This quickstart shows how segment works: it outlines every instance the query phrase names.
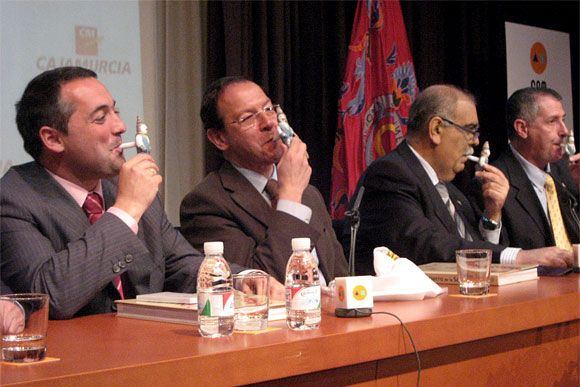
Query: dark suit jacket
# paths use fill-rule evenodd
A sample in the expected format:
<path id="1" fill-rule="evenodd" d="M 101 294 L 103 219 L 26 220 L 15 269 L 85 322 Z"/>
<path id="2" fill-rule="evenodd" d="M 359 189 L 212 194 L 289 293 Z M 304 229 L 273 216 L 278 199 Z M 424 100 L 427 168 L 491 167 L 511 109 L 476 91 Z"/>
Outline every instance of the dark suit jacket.
<path id="1" fill-rule="evenodd" d="M 493 262 L 499 262 L 499 256 L 504 247 L 483 241 L 478 228 L 480 214 L 475 212 L 468 200 L 453 184 L 446 184 L 452 201 L 463 220 L 474 241 L 468 241 L 460 237 L 455 223 L 437 191 L 424 169 L 405 141 L 394 150 L 372 163 L 361 177 L 365 189 L 360 208 L 361 220 L 357 238 L 355 269 L 358 275 L 375 274 L 373 262 L 373 248 L 381 246 L 386 246 L 400 256 L 407 258 L 418 264 L 436 261 L 455 261 L 455 251 L 460 249 L 485 248 L 493 250 Z"/>
<path id="2" fill-rule="evenodd" d="M 181 232 L 194 247 L 201 249 L 205 241 L 223 241 L 225 258 L 244 266 L 264 270 L 283 283 L 287 262 L 292 252 L 290 239 L 298 237 L 308 237 L 316 248 L 320 263 L 319 267 L 327 281 L 348 274 L 348 269 L 341 245 L 336 239 L 331 220 L 321 196 L 317 189 L 309 185 L 304 192 L 302 203 L 312 209 L 312 217 L 309 225 L 293 216 L 281 211 L 274 211 L 250 182 L 230 164 L 227 160 L 219 171 L 211 173 L 191 192 L 182 201 L 180 210 Z"/>
<path id="3" fill-rule="evenodd" d="M 528 249 L 533 249 L 555 245 L 553 234 L 549 223 L 533 187 L 521 165 L 509 147 L 492 164 L 503 172 L 510 183 L 510 189 L 504 206 L 502 210 L 502 237 L 500 242 L 506 245 Z M 568 161 L 565 157 L 558 162 L 550 164 L 550 169 L 556 188 L 563 220 L 567 231 L 572 243 L 579 243 L 578 209 L 577 205 L 578 193 L 578 187 L 573 180 L 567 165 Z M 483 201 L 478 181 L 474 180 L 470 186 L 469 196 L 477 201 L 480 207 Z"/>
<path id="4" fill-rule="evenodd" d="M 3 281 L 0 280 L 0 294 L 9 294 L 13 293 L 11 289 L 6 285 L 5 285 Z"/>
<path id="5" fill-rule="evenodd" d="M 34 292 L 50 294 L 50 318 L 66 318 L 114 311 L 114 300 L 120 297 L 111 282 L 121 273 L 127 272 L 128 282 L 123 284 L 127 299 L 136 294 L 164 291 L 195 292 L 197 271 L 203 258 L 173 227 L 168 220 L 158 197 L 140 219 L 138 236 L 116 216 L 107 212 L 91 226 L 84 212 L 69 194 L 36 161 L 11 168 L 0 181 L 1 245 L 1 279 L 16 292 Z M 116 196 L 116 180 L 102 180 L 104 199 L 107 208 L 114 204 Z"/>

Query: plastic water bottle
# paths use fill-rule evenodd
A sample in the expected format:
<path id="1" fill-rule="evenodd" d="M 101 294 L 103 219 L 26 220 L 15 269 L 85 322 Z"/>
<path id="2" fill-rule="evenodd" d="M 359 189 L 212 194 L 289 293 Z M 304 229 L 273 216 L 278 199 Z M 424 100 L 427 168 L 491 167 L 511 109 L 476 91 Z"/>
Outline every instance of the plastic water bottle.
<path id="1" fill-rule="evenodd" d="M 224 247 L 222 242 L 205 242 L 204 247 L 205 257 L 200 267 L 197 279 L 198 314 L 199 332 L 203 337 L 222 337 L 229 336 L 233 333 L 234 325 L 234 302 L 232 274 L 228 264 L 223 256 Z"/>
<path id="2" fill-rule="evenodd" d="M 319 328 L 321 320 L 321 292 L 319 278 L 319 271 L 315 260 L 310 251 L 310 238 L 295 238 L 291 240 L 293 252 L 287 263 L 285 284 L 286 294 L 286 321 L 289 328 L 295 330 L 301 330 Z"/>

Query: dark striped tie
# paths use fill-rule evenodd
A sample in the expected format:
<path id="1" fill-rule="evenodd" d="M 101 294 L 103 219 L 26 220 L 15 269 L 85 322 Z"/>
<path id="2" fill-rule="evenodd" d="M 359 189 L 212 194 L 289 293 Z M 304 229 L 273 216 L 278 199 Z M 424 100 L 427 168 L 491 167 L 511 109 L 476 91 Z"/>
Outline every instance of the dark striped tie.
<path id="1" fill-rule="evenodd" d="M 269 179 L 266 185 L 265 190 L 268 195 L 269 195 L 271 203 L 271 207 L 276 210 L 279 193 L 278 190 L 278 184 L 277 180 L 273 179 Z"/>

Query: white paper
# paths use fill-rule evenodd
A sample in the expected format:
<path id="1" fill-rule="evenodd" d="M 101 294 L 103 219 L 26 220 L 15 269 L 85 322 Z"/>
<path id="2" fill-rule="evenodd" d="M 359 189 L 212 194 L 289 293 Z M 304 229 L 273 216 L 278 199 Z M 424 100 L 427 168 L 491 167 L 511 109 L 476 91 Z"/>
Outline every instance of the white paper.
<path id="1" fill-rule="evenodd" d="M 425 275 L 413 262 L 405 258 L 399 258 L 394 260 L 387 255 L 388 249 L 385 247 L 378 247 L 374 249 L 374 265 L 377 276 L 373 278 L 373 295 L 374 301 L 415 300 L 421 300 L 425 298 L 430 298 L 446 292 L 447 288 L 442 288 Z"/>

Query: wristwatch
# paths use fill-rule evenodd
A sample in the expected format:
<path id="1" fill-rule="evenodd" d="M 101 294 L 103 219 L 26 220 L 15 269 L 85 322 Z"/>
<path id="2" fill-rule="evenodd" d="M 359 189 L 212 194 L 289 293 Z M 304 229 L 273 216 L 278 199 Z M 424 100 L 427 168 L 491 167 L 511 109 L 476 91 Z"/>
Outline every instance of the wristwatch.
<path id="1" fill-rule="evenodd" d="M 500 223 L 488 218 L 484 216 L 481 217 L 483 228 L 491 231 L 499 229 Z"/>

